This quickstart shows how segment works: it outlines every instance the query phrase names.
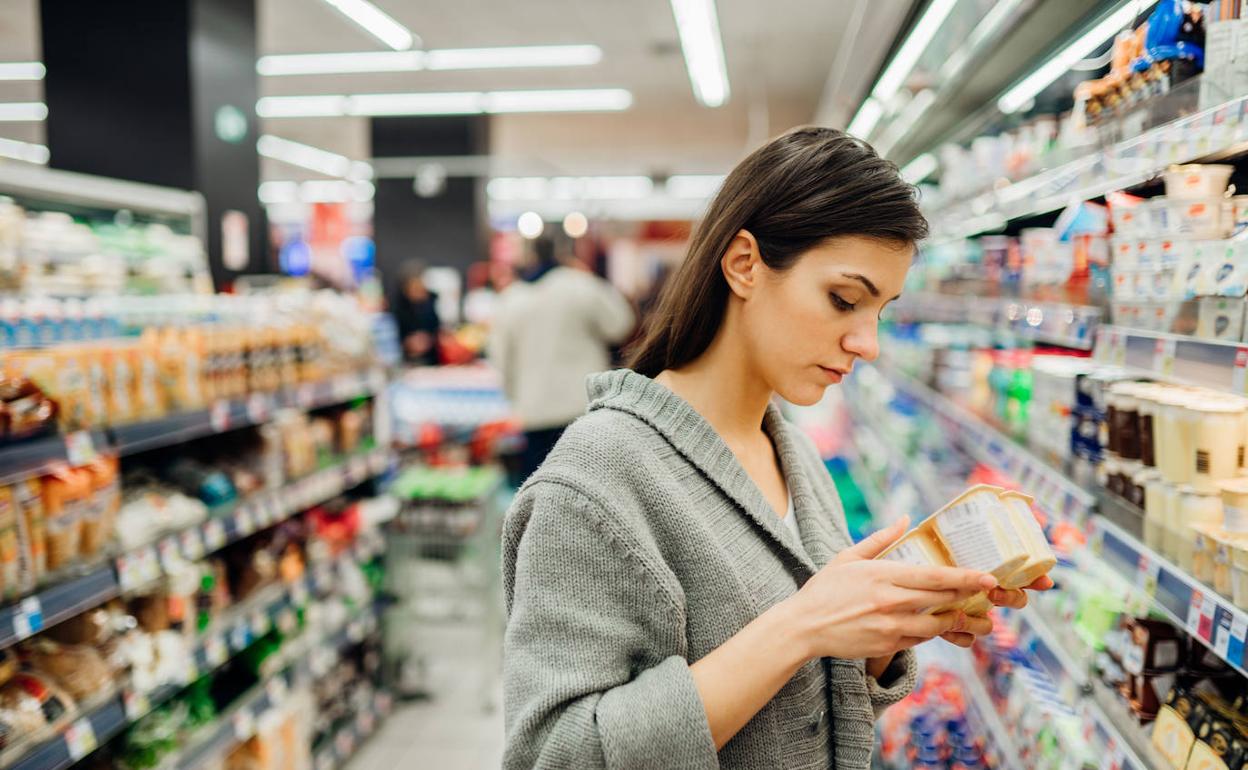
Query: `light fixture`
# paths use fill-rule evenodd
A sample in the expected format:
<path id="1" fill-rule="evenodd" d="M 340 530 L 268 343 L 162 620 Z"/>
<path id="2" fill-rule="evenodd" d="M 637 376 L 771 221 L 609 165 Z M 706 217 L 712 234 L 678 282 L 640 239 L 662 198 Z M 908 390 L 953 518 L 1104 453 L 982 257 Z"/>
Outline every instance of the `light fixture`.
<path id="1" fill-rule="evenodd" d="M 905 165 L 900 171 L 904 180 L 911 184 L 919 184 L 937 170 L 939 164 L 937 159 L 932 153 L 925 153 L 918 156 Z"/>
<path id="2" fill-rule="evenodd" d="M 48 109 L 46 104 L 39 102 L 13 102 L 11 103 L 0 103 L 0 122 L 36 122 L 45 120 L 48 114 Z"/>
<path id="3" fill-rule="evenodd" d="M 936 96 L 934 89 L 924 89 L 913 96 L 896 118 L 891 121 L 879 139 L 873 145 L 880 156 L 886 156 L 914 127 L 925 112 L 934 104 Z"/>
<path id="4" fill-rule="evenodd" d="M 46 76 L 46 68 L 44 64 L 36 61 L 30 62 L 0 62 L 0 80 L 10 81 L 41 80 Z"/>
<path id="5" fill-rule="evenodd" d="M 872 96 L 883 102 L 887 102 L 900 88 L 913 69 L 919 58 L 925 50 L 956 4 L 958 0 L 931 0 L 914 26 L 873 87 Z"/>
<path id="6" fill-rule="evenodd" d="M 47 164 L 50 158 L 50 153 L 47 146 L 4 138 L 0 138 L 0 157 L 11 158 L 41 165 Z"/>
<path id="7" fill-rule="evenodd" d="M 455 70 L 586 66 L 601 62 L 602 52 L 598 45 L 572 45 L 524 46 L 460 49 L 346 52 L 310 54 L 270 55 L 261 57 L 256 64 L 257 73 L 263 76 L 280 76 L 433 70 Z"/>
<path id="8" fill-rule="evenodd" d="M 265 134 L 258 138 L 257 151 L 262 156 L 331 176 L 346 177 L 352 169 L 352 161 L 345 156 L 308 145 L 272 135 Z"/>
<path id="9" fill-rule="evenodd" d="M 264 118 L 299 117 L 372 116 L 589 111 L 617 111 L 629 108 L 632 103 L 632 94 L 624 89 L 605 88 L 601 89 L 578 89 L 480 92 L 433 92 L 306 96 L 281 96 L 263 97 L 256 104 L 257 115 Z"/>
<path id="10" fill-rule="evenodd" d="M 883 105 L 874 98 L 868 98 L 862 104 L 847 128 L 847 133 L 862 139 L 866 139 L 874 129 L 883 114 Z"/>
<path id="11" fill-rule="evenodd" d="M 413 48 L 417 40 L 410 30 L 368 0 L 323 0 L 329 5 L 392 49 L 400 51 Z"/>
<path id="12" fill-rule="evenodd" d="M 544 228 L 544 223 L 540 215 L 532 211 L 528 211 L 521 214 L 517 220 L 517 229 L 520 235 L 527 239 L 534 239 L 541 235 Z"/>
<path id="13" fill-rule="evenodd" d="M 653 182 L 648 176 L 622 175 L 616 176 L 555 177 L 501 177 L 491 180 L 487 185 L 487 195 L 493 200 L 524 201 L 549 200 L 561 201 L 642 199 L 649 197 L 653 191 Z"/>
<path id="14" fill-rule="evenodd" d="M 708 107 L 719 107 L 729 99 L 730 89 L 725 58 L 714 0 L 671 0 L 671 5 L 687 69 L 695 96 L 700 103 Z"/>
<path id="15" fill-rule="evenodd" d="M 1025 0 L 997 0 L 990 10 L 975 27 L 967 39 L 945 62 L 939 70 L 939 82 L 946 83 L 956 79 L 984 43 L 996 34 L 999 29 L 1009 20 L 1013 13 Z"/>
<path id="16" fill-rule="evenodd" d="M 1032 101 L 1039 93 L 1072 68 L 1075 63 L 1085 58 L 1135 19 L 1139 0 L 1124 0 L 1111 12 L 1060 51 L 1050 57 L 1038 68 L 1004 93 L 997 101 L 998 109 L 1007 114 L 1017 112 Z"/>
<path id="17" fill-rule="evenodd" d="M 572 211 L 563 219 L 563 231 L 570 237 L 577 240 L 587 234 L 589 225 L 587 217 L 581 211 Z"/>
<path id="18" fill-rule="evenodd" d="M 374 184 L 366 181 L 328 180 L 311 180 L 300 182 L 282 180 L 284 181 L 267 181 L 260 184 L 258 190 L 259 200 L 265 204 L 278 204 L 299 202 L 308 203 L 337 203 L 360 202 L 372 200 L 375 193 Z"/>
<path id="19" fill-rule="evenodd" d="M 572 45 L 522 46 L 458 49 L 440 49 L 426 52 L 425 67 L 430 70 L 452 70 L 586 66 L 596 64 L 602 59 L 602 51 L 597 45 Z"/>
<path id="20" fill-rule="evenodd" d="M 665 190 L 668 195 L 675 198 L 690 199 L 706 199 L 715 194 L 725 179 L 725 175 L 699 175 L 688 174 L 684 175 L 672 175 L 666 180 Z"/>

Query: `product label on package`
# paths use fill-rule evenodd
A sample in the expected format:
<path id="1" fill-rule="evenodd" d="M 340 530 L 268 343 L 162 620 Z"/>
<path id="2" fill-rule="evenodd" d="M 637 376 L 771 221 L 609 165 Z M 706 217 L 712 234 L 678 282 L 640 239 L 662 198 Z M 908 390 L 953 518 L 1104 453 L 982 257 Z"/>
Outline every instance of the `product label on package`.
<path id="1" fill-rule="evenodd" d="M 1248 635 L 1248 615 L 1236 612 L 1233 617 L 1227 653 L 1227 660 L 1238 665 L 1242 666 L 1244 662 L 1245 639 Z"/>
<path id="2" fill-rule="evenodd" d="M 75 761 L 80 761 L 97 748 L 98 744 L 93 727 L 89 719 L 83 717 L 72 724 L 65 730 L 64 739 L 70 757 Z"/>
<path id="3" fill-rule="evenodd" d="M 952 555 L 957 566 L 972 570 L 991 571 L 998 568 L 1003 563 L 1003 555 L 994 536 L 991 517 L 997 504 L 994 495 L 992 500 L 988 500 L 988 494 L 977 494 L 937 515 L 935 526 Z"/>

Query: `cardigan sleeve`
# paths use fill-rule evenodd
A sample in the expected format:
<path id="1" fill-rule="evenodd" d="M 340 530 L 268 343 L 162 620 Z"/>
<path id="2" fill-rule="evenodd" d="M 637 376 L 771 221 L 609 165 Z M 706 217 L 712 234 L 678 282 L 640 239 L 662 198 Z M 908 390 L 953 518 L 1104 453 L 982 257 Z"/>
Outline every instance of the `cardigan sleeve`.
<path id="1" fill-rule="evenodd" d="M 656 575 L 653 561 L 621 525 L 582 493 L 555 482 L 539 482 L 524 487 L 507 516 L 503 546 L 504 589 L 508 618 L 504 642 L 505 768 L 579 769 L 718 768 L 718 759 L 703 706 L 684 654 L 684 622 L 680 602 Z"/>
<path id="2" fill-rule="evenodd" d="M 891 663 L 879 680 L 867 674 L 866 676 L 868 693 L 875 716 L 878 719 L 886 709 L 907 697 L 915 689 L 917 674 L 917 662 L 913 650 L 904 650 L 896 655 Z"/>

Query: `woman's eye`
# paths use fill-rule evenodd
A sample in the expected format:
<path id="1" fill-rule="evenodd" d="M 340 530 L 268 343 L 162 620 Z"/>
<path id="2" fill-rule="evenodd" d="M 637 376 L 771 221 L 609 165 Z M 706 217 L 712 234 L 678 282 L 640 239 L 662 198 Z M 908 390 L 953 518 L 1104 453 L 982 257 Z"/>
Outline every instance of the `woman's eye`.
<path id="1" fill-rule="evenodd" d="M 829 295 L 834 307 L 843 312 L 848 312 L 854 310 L 855 304 L 847 301 L 835 293 L 830 293 Z"/>

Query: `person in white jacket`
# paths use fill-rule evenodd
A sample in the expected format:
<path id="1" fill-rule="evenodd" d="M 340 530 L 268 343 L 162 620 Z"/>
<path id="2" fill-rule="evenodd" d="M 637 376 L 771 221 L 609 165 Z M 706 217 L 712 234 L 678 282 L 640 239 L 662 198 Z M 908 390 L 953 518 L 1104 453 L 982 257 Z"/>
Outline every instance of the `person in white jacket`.
<path id="1" fill-rule="evenodd" d="M 626 340 L 637 322 L 632 306 L 614 287 L 585 268 L 581 262 L 555 260 L 553 244 L 545 239 L 537 241 L 538 264 L 530 281 L 513 283 L 501 295 L 491 332 L 488 351 L 490 360 L 501 374 L 504 391 L 525 432 L 526 447 L 521 456 L 520 481 L 537 469 L 568 426 L 587 409 L 586 376 L 610 368 L 610 347 Z"/>

